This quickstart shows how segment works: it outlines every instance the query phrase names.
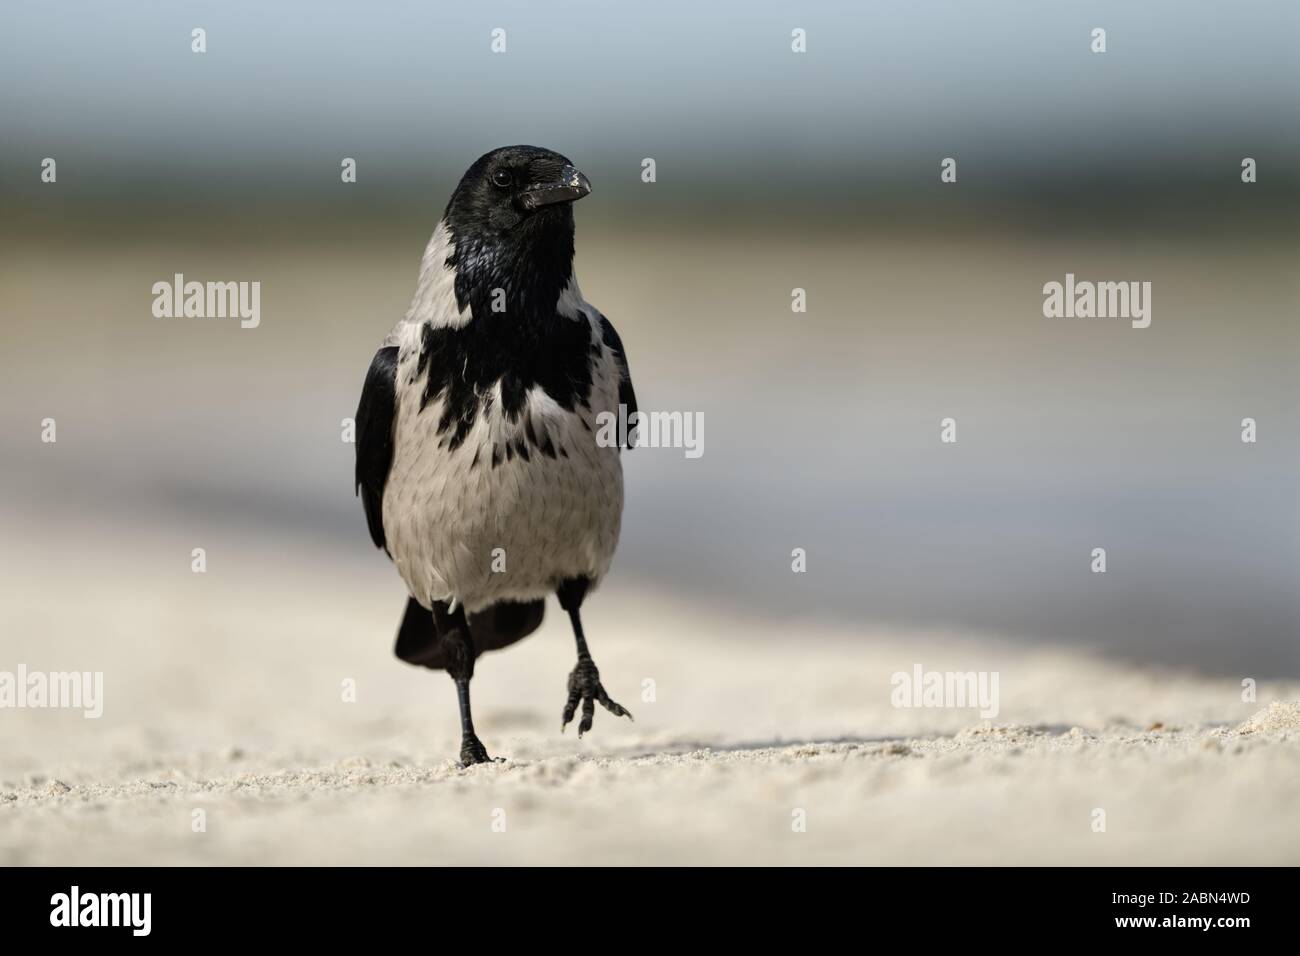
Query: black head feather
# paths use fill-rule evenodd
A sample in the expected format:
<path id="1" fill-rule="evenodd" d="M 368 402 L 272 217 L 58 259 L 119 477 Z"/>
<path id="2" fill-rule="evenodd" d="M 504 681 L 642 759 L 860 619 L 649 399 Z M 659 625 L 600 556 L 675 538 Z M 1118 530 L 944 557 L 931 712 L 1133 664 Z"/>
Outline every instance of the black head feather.
<path id="1" fill-rule="evenodd" d="M 456 294 L 460 308 L 471 308 L 476 318 L 490 313 L 495 291 L 503 290 L 505 311 L 517 315 L 551 313 L 571 274 L 574 249 L 574 221 L 571 203 L 589 191 L 589 184 L 564 155 L 545 149 L 523 145 L 499 148 L 481 157 L 466 171 L 449 202 L 443 216 L 456 250 L 446 262 L 456 270 Z"/>

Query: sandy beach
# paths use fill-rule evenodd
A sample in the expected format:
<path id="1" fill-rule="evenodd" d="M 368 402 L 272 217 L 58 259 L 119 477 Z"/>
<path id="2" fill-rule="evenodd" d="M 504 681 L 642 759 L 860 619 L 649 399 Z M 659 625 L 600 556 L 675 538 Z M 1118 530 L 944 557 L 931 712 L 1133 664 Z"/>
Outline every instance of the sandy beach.
<path id="1" fill-rule="evenodd" d="M 1300 862 L 1300 686 L 1261 682 L 1256 703 L 1242 702 L 1240 682 L 961 634 L 852 632 L 815 622 L 779 623 L 611 586 L 591 602 L 587 628 L 607 688 L 635 713 L 635 723 L 598 711 L 594 731 L 580 741 L 558 727 L 572 648 L 566 622 L 552 609 L 542 630 L 519 646 L 482 658 L 474 686 L 479 732 L 499 764 L 461 769 L 452 685 L 446 677 L 404 666 L 389 653 L 401 592 L 380 561 L 313 561 L 310 575 L 290 572 L 277 550 L 248 551 L 237 564 L 194 575 L 182 561 L 151 595 L 136 594 L 110 559 L 111 538 L 94 536 L 85 560 L 102 570 L 72 604 L 17 600 L 9 609 L 10 658 L 52 671 L 77 665 L 104 671 L 104 715 L 94 720 L 69 710 L 8 710 L 0 777 L 0 864 L 634 864 L 638 863 L 1279 864 Z M 890 676 L 920 663 L 928 670 L 998 672 L 999 714 L 987 721 L 973 708 L 895 708 Z M 17 595 L 41 595 L 41 556 L 3 568 Z M 174 543 L 137 534 L 135 544 L 161 555 Z M 53 626 L 62 636 L 56 649 L 38 639 Z"/>

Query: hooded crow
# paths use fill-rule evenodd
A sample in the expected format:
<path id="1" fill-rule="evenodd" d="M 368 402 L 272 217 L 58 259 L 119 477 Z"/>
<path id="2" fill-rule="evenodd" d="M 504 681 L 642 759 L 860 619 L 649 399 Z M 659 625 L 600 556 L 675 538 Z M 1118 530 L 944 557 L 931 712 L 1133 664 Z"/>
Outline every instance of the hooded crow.
<path id="1" fill-rule="evenodd" d="M 572 270 L 575 232 L 572 203 L 591 192 L 589 181 L 564 156 L 542 148 L 515 145 L 486 153 L 463 174 L 425 251 L 412 304 L 373 357 L 356 414 L 356 483 L 374 544 L 388 553 L 410 594 L 394 652 L 404 662 L 447 671 L 456 683 L 462 728 L 461 763 L 468 765 L 490 760 L 473 727 L 469 688 L 478 654 L 510 645 L 538 629 L 547 595 L 554 593 L 572 622 L 578 661 L 569 676 L 562 731 L 582 705 L 579 736 L 591 728 L 595 701 L 617 716 L 632 716 L 606 693 L 585 639 L 579 608 L 608 571 L 619 536 L 623 495 L 620 449 L 597 442 L 601 413 L 634 415 L 636 403 L 622 341 L 609 320 L 583 299 Z"/>

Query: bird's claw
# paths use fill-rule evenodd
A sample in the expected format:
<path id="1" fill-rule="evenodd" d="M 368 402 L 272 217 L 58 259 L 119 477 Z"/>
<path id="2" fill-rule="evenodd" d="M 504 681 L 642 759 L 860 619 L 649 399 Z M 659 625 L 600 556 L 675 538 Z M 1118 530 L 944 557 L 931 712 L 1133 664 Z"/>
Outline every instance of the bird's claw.
<path id="1" fill-rule="evenodd" d="M 493 762 L 485 747 L 475 735 L 468 735 L 463 738 L 460 754 L 462 766 L 467 767 L 477 764 Z"/>
<path id="2" fill-rule="evenodd" d="M 581 700 L 582 712 L 578 728 L 579 738 L 592 728 L 595 701 L 616 716 L 623 716 L 634 719 L 630 711 L 610 698 L 600 682 L 598 669 L 590 658 L 580 658 L 568 678 L 568 697 L 563 711 L 561 730 L 562 734 L 573 717 Z"/>

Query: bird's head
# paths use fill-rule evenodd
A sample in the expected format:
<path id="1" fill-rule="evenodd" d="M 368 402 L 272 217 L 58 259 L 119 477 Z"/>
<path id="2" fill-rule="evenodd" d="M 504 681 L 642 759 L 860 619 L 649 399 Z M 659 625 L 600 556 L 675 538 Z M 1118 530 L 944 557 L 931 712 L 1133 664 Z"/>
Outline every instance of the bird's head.
<path id="1" fill-rule="evenodd" d="M 506 288 L 508 296 L 518 292 L 532 306 L 548 307 L 545 298 L 558 294 L 571 275 L 574 241 L 572 203 L 590 193 L 590 182 L 564 156 L 547 149 L 522 145 L 498 148 L 479 158 L 465 173 L 449 201 L 443 218 L 456 250 L 447 264 L 457 269 L 457 298 L 474 303 L 493 288 Z"/>
<path id="2" fill-rule="evenodd" d="M 523 145 L 498 148 L 479 158 L 465 173 L 450 200 L 446 213 L 449 224 L 461 228 L 468 235 L 505 238 L 516 232 L 573 231 L 571 203 L 587 195 L 591 189 L 588 179 L 563 156 L 547 149 Z"/>

